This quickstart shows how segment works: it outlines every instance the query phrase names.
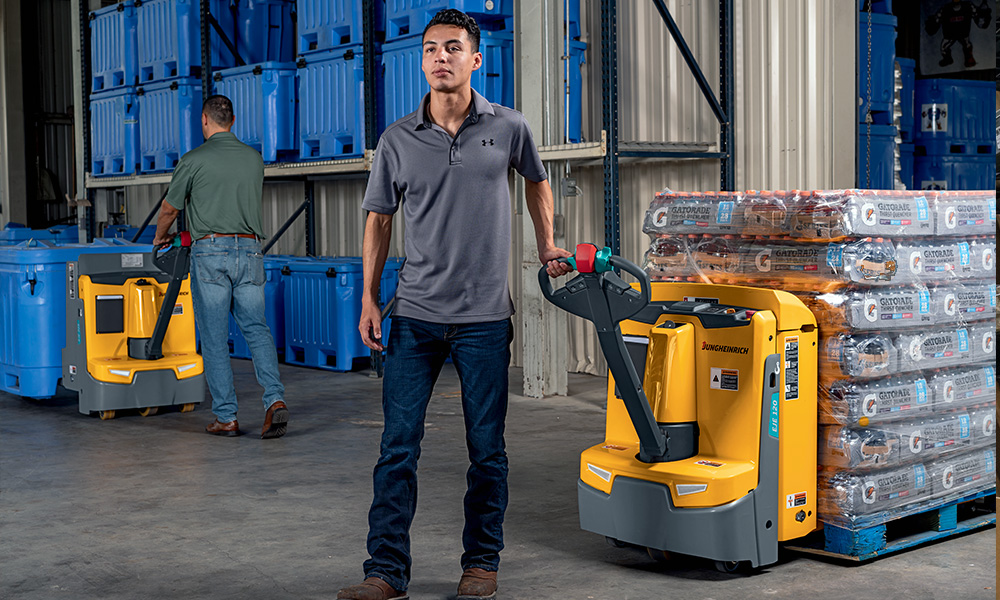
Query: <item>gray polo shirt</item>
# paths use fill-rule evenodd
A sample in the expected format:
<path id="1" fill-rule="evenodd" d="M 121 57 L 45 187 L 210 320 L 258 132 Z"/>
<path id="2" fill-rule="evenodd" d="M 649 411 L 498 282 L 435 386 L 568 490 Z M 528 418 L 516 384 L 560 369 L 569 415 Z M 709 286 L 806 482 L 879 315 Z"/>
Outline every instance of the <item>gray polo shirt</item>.
<path id="1" fill-rule="evenodd" d="M 528 124 L 521 113 L 488 101 L 473 90 L 473 107 L 455 138 L 429 120 L 426 110 L 429 94 L 423 99 L 418 110 L 388 126 L 378 143 L 363 204 L 364 210 L 392 215 L 402 206 L 404 216 L 406 263 L 400 275 L 395 315 L 439 323 L 470 323 L 502 320 L 514 314 L 508 286 L 508 265 L 511 241 L 511 203 L 507 176 L 511 167 L 531 181 L 540 182 L 548 178 L 534 144 Z"/>

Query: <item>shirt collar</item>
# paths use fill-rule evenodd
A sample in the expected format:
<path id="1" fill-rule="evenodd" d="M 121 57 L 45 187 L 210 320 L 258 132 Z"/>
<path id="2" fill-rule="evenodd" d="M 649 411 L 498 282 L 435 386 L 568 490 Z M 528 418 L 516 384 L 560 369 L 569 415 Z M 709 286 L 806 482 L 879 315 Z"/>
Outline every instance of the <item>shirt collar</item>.
<path id="1" fill-rule="evenodd" d="M 219 141 L 225 138 L 235 139 L 235 135 L 230 131 L 220 131 L 210 136 L 207 141 L 211 141 L 216 139 L 217 137 Z"/>
<path id="2" fill-rule="evenodd" d="M 477 123 L 482 115 L 495 115 L 495 111 L 491 103 L 474 89 L 472 89 L 472 97 L 473 101 L 469 116 L 471 117 L 472 123 Z M 415 114 L 413 125 L 418 130 L 422 128 L 427 129 L 431 128 L 432 122 L 429 118 L 427 111 L 429 103 L 430 93 L 428 92 L 421 101 L 418 110 Z"/>

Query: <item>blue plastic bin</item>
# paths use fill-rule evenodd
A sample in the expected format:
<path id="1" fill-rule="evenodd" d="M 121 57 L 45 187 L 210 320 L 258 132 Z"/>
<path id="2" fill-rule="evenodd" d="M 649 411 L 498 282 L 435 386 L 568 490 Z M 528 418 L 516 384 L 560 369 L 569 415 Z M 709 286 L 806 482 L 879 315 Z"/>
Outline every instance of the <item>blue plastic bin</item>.
<path id="1" fill-rule="evenodd" d="M 566 129 L 567 138 L 570 143 L 578 143 L 582 141 L 581 129 L 582 125 L 582 96 L 583 92 L 582 75 L 582 68 L 585 61 L 586 43 L 574 40 L 570 40 L 569 44 L 568 65 L 568 72 L 569 76 L 566 82 L 568 95 L 563 101 L 568 105 L 563 107 L 567 114 Z"/>
<path id="2" fill-rule="evenodd" d="M 971 81 L 947 79 L 924 79 L 916 82 L 914 107 L 918 114 L 914 137 L 917 155 L 970 154 L 995 154 L 995 138 L 990 138 L 988 132 L 989 117 L 993 116 L 995 108 L 994 86 L 987 81 Z"/>
<path id="3" fill-rule="evenodd" d="M 422 35 L 424 29 L 437 12 L 445 8 L 454 8 L 462 11 L 475 18 L 481 30 L 511 29 L 513 13 L 513 0 L 385 0 L 386 41 L 393 41 L 417 35 Z"/>
<path id="4" fill-rule="evenodd" d="M 265 302 L 265 318 L 272 335 L 279 357 L 285 353 L 284 313 L 284 280 L 283 269 L 291 262 L 311 260 L 302 257 L 283 255 L 264 256 L 264 265 L 266 277 L 264 286 Z M 247 343 L 235 321 L 234 317 L 230 313 L 229 318 L 229 339 L 230 355 L 235 358 L 252 359 L 252 354 Z"/>
<path id="5" fill-rule="evenodd" d="M 239 140 L 260 152 L 265 163 L 297 159 L 298 147 L 296 136 L 296 107 L 295 84 L 296 68 L 294 63 L 269 62 L 218 71 L 214 74 L 214 93 L 225 95 L 232 101 L 235 118 L 233 132 Z"/>
<path id="6" fill-rule="evenodd" d="M 139 164 L 140 129 L 139 120 L 139 104 L 135 88 L 125 87 L 92 94 L 90 98 L 91 154 L 90 172 L 94 176 L 118 176 L 138 173 Z"/>
<path id="7" fill-rule="evenodd" d="M 565 33 L 572 39 L 576 40 L 582 35 L 580 19 L 580 0 L 569 0 L 567 14 L 568 12 L 568 22 Z"/>
<path id="8" fill-rule="evenodd" d="M 363 41 L 363 16 L 360 3 L 355 0 L 297 0 L 298 54 L 306 54 L 325 51 L 340 47 L 360 45 Z M 384 0 L 374 1 L 375 13 L 375 25 L 376 39 L 384 30 Z"/>
<path id="9" fill-rule="evenodd" d="M 114 238 L 123 240 L 130 243 L 132 239 L 138 233 L 139 229 L 130 225 L 124 224 L 110 225 L 105 227 L 103 238 Z M 151 245 L 155 237 L 156 229 L 156 223 L 151 223 L 146 228 L 136 243 Z"/>
<path id="10" fill-rule="evenodd" d="M 203 142 L 200 118 L 202 99 L 200 78 L 183 78 L 148 84 L 138 89 L 140 120 L 140 169 L 142 173 L 170 172 L 183 155 Z"/>
<path id="11" fill-rule="evenodd" d="M 11 222 L 6 225 L 4 229 L 0 231 L 0 246 L 6 246 L 15 245 L 30 240 L 40 241 L 45 240 L 60 243 L 77 243 L 79 238 L 79 231 L 76 225 L 60 225 L 45 229 L 31 229 L 21 224 Z"/>
<path id="12" fill-rule="evenodd" d="M 857 187 L 867 189 L 894 189 L 895 177 L 895 171 L 896 127 L 889 125 L 872 125 L 870 147 L 871 167 L 869 172 L 867 165 L 867 139 L 868 133 L 866 124 L 859 124 L 858 129 L 857 160 Z"/>
<path id="13" fill-rule="evenodd" d="M 9 393 L 34 398 L 46 398 L 55 395 L 62 372 L 62 350 L 65 346 L 66 326 L 66 262 L 76 260 L 82 253 L 106 253 L 151 252 L 151 246 L 127 244 L 119 240 L 98 240 L 91 244 L 61 244 L 51 241 L 32 241 L 0 248 L 0 389 Z"/>
<path id="14" fill-rule="evenodd" d="M 901 87 L 900 92 L 901 114 L 899 128 L 900 136 L 904 142 L 912 142 L 916 123 L 914 108 L 915 88 L 915 75 L 916 63 L 913 59 L 897 58 L 901 73 Z"/>
<path id="15" fill-rule="evenodd" d="M 240 56 L 246 64 L 253 64 L 271 62 L 293 62 L 295 57 L 292 10 L 295 3 L 290 0 L 240 0 L 238 4 L 238 10 L 235 21 L 236 39 L 232 40 L 235 44 Z M 305 2 L 299 1 L 300 6 Z"/>
<path id="16" fill-rule="evenodd" d="M 871 46 L 871 102 L 869 106 L 868 69 L 868 13 L 859 13 L 857 86 L 860 99 L 858 111 L 858 123 L 866 123 L 866 114 L 871 110 L 874 123 L 887 125 L 892 124 L 895 89 L 895 63 L 896 17 L 884 14 L 875 14 L 871 16 L 872 23 Z"/>
<path id="17" fill-rule="evenodd" d="M 358 330 L 363 282 L 362 261 L 356 257 L 336 258 L 320 257 L 313 260 L 289 263 L 284 285 L 285 347 L 285 363 L 339 371 L 353 370 L 356 359 L 368 359 L 371 351 L 363 344 Z M 402 260 L 391 258 L 387 260 L 381 284 L 381 297 L 383 303 L 395 293 L 395 282 Z"/>
<path id="18" fill-rule="evenodd" d="M 421 69 L 422 36 L 418 35 L 383 45 L 384 82 L 383 97 L 385 108 L 385 121 L 387 125 L 417 110 L 420 102 L 430 88 Z M 483 55 L 483 66 L 472 74 L 471 81 L 472 87 L 489 101 L 509 107 L 513 107 L 513 37 L 511 33 L 483 31 L 481 35 L 480 50 Z"/>
<path id="19" fill-rule="evenodd" d="M 899 145 L 900 159 L 900 176 L 901 180 L 908 190 L 914 190 L 914 144 L 910 143 L 904 143 Z"/>
<path id="20" fill-rule="evenodd" d="M 300 160 L 338 159 L 362 156 L 365 148 L 364 89 L 364 76 L 363 67 L 365 58 L 359 46 L 311 54 L 300 58 L 298 63 L 299 107 L 299 148 Z"/>
<path id="21" fill-rule="evenodd" d="M 892 0 L 870 0 L 871 8 L 871 13 L 888 14 L 892 14 Z M 867 13 L 868 9 L 869 0 L 858 0 L 858 8 L 859 12 Z"/>
<path id="22" fill-rule="evenodd" d="M 137 9 L 137 29 L 139 82 L 144 83 L 178 77 L 200 76 L 201 58 L 200 33 L 200 0 L 144 0 Z M 235 16 L 230 7 L 230 0 L 210 0 L 210 11 L 232 43 L 236 37 Z M 213 27 L 211 37 L 212 70 L 236 66 L 236 61 L 232 53 L 223 43 Z"/>
<path id="23" fill-rule="evenodd" d="M 914 156 L 914 186 L 919 189 L 942 190 L 986 190 L 993 189 L 995 183 L 996 165 L 989 155 L 954 155 Z"/>
<path id="24" fill-rule="evenodd" d="M 137 14 L 134 0 L 126 1 L 91 12 L 89 16 L 91 64 L 92 77 L 91 82 L 91 91 L 98 92 L 119 87 L 135 85 L 138 76 L 137 63 Z"/>

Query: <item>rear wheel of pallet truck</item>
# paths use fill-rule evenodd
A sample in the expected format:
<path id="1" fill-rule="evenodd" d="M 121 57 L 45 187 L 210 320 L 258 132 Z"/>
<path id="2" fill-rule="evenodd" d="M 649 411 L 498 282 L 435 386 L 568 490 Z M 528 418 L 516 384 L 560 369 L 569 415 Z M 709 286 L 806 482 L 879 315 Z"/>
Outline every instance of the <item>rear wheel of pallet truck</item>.
<path id="1" fill-rule="evenodd" d="M 156 415 L 158 412 L 158 407 L 148 407 L 139 409 L 139 414 L 144 417 L 148 417 Z"/>
<path id="2" fill-rule="evenodd" d="M 627 546 L 627 543 L 621 541 L 615 538 L 607 536 L 605 538 L 608 545 L 612 547 L 619 548 L 623 548 Z"/>
<path id="3" fill-rule="evenodd" d="M 717 560 L 713 562 L 716 570 L 723 573 L 736 573 L 742 571 L 745 563 L 740 561 L 723 561 Z"/>
<path id="4" fill-rule="evenodd" d="M 107 410 L 105 411 L 99 411 L 99 418 L 102 420 L 110 420 L 115 418 L 115 410 Z"/>
<path id="5" fill-rule="evenodd" d="M 189 403 L 185 404 L 180 405 L 180 412 L 185 413 L 194 411 L 195 407 L 195 403 Z"/>
<path id="6" fill-rule="evenodd" d="M 671 555 L 668 551 L 664 550 L 648 547 L 646 548 L 648 556 L 657 562 L 665 563 L 671 561 Z"/>

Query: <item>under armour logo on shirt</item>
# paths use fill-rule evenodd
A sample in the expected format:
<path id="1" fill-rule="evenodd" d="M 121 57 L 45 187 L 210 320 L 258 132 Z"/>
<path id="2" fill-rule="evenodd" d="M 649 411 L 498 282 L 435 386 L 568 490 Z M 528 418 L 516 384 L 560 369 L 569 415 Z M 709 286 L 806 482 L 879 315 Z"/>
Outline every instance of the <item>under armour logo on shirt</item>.
<path id="1" fill-rule="evenodd" d="M 494 145 L 494 139 L 490 139 L 488 140 L 484 139 L 482 140 L 481 141 L 483 146 L 489 145 L 492 146 Z"/>

